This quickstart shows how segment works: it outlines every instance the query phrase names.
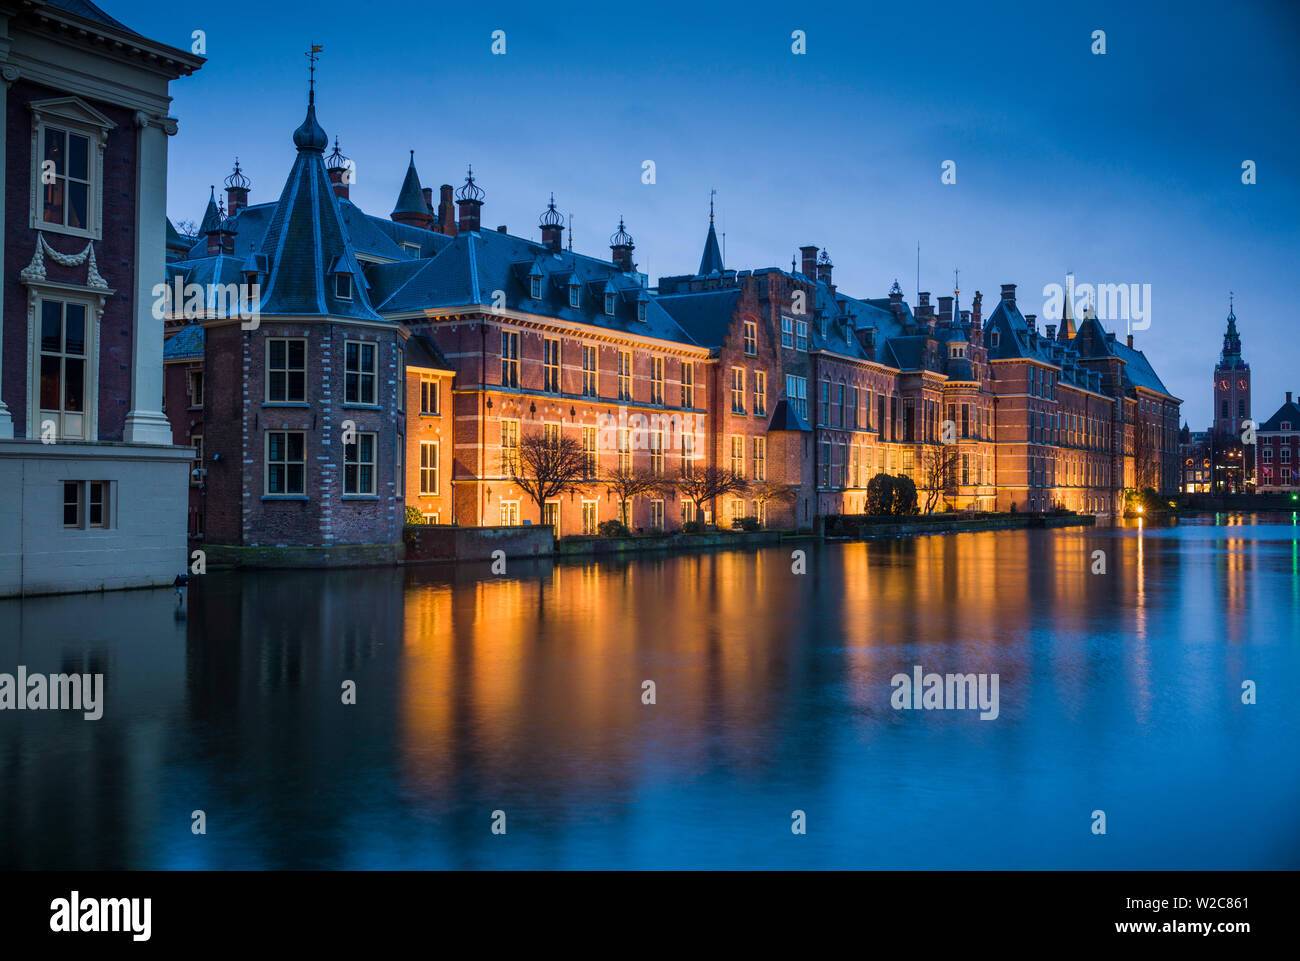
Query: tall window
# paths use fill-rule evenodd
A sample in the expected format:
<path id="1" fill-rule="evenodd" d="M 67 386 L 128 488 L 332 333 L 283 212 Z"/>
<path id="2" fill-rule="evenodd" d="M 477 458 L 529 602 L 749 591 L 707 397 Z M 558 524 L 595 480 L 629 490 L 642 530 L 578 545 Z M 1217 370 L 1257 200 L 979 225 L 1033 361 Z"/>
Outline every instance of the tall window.
<path id="1" fill-rule="evenodd" d="M 757 323 L 750 321 L 744 321 L 744 352 L 746 356 L 757 356 Z"/>
<path id="2" fill-rule="evenodd" d="M 693 408 L 694 366 L 693 361 L 683 361 L 681 369 L 681 407 L 686 408 Z"/>
<path id="3" fill-rule="evenodd" d="M 620 350 L 618 356 L 618 387 L 620 400 L 632 400 L 632 355 L 630 351 Z"/>
<path id="4" fill-rule="evenodd" d="M 419 494 L 436 494 L 438 490 L 438 442 L 422 441 L 420 447 L 420 479 Z"/>
<path id="5" fill-rule="evenodd" d="M 656 356 L 651 358 L 651 403 L 662 405 L 664 401 L 664 358 Z"/>
<path id="6" fill-rule="evenodd" d="M 794 322 L 792 317 L 783 316 L 781 320 L 781 335 L 783 348 L 792 349 L 794 346 Z"/>
<path id="7" fill-rule="evenodd" d="M 662 430 L 651 431 L 649 436 L 650 444 L 650 467 L 651 473 L 657 476 L 662 476 L 664 469 L 664 435 Z"/>
<path id="8" fill-rule="evenodd" d="M 848 428 L 855 430 L 859 428 L 859 388 L 855 386 L 851 388 L 850 398 L 851 403 Z"/>
<path id="9" fill-rule="evenodd" d="M 800 350 L 806 350 L 808 346 L 808 325 L 806 321 L 799 320 L 796 325 L 796 347 Z"/>
<path id="10" fill-rule="evenodd" d="M 755 415 L 760 416 L 766 415 L 766 371 L 755 371 L 754 396 L 753 411 Z"/>
<path id="11" fill-rule="evenodd" d="M 375 477 L 376 434 L 367 432 L 355 434 L 354 443 L 344 443 L 344 477 L 343 494 L 348 495 L 372 495 L 376 492 Z"/>
<path id="12" fill-rule="evenodd" d="M 860 482 L 860 449 L 856 444 L 850 448 L 850 471 L 849 486 L 856 488 L 862 486 Z"/>
<path id="13" fill-rule="evenodd" d="M 680 435 L 681 443 L 681 473 L 684 478 L 693 476 L 695 453 L 695 438 L 693 433 L 684 432 Z"/>
<path id="14" fill-rule="evenodd" d="M 519 501 L 501 501 L 501 524 L 504 526 L 518 526 L 520 521 L 519 508 Z"/>
<path id="15" fill-rule="evenodd" d="M 581 505 L 582 509 L 582 533 L 589 536 L 593 536 L 597 533 L 598 517 L 598 501 L 584 500 Z"/>
<path id="16" fill-rule="evenodd" d="M 369 342 L 347 341 L 345 345 L 345 402 L 359 404 L 377 404 L 377 345 Z"/>
<path id="17" fill-rule="evenodd" d="M 650 501 L 651 512 L 650 525 L 652 529 L 661 530 L 665 527 L 664 516 L 664 501 L 661 499 L 654 499 Z"/>
<path id="18" fill-rule="evenodd" d="M 806 378 L 794 375 L 786 375 L 786 394 L 789 401 L 803 418 L 807 419 L 807 385 Z"/>
<path id="19" fill-rule="evenodd" d="M 845 428 L 847 424 L 846 402 L 846 389 L 843 383 L 837 385 L 838 421 L 838 425 L 841 429 Z"/>
<path id="20" fill-rule="evenodd" d="M 615 293 L 605 292 L 605 314 L 611 316 L 615 314 Z"/>
<path id="21" fill-rule="evenodd" d="M 501 471 L 503 476 L 512 476 L 517 470 L 517 457 L 519 442 L 519 420 L 501 420 Z"/>
<path id="22" fill-rule="evenodd" d="M 756 436 L 753 440 L 753 480 L 761 482 L 766 480 L 766 438 Z"/>
<path id="23" fill-rule="evenodd" d="M 597 387 L 597 350 L 595 346 L 589 345 L 583 345 L 583 381 L 582 392 L 584 396 L 593 397 L 598 396 Z"/>
<path id="24" fill-rule="evenodd" d="M 273 338 L 267 340 L 267 401 L 271 403 L 302 403 L 306 401 L 306 339 L 283 339 Z"/>
<path id="25" fill-rule="evenodd" d="M 93 372 L 88 368 L 87 339 L 87 307 L 82 304 L 42 299 L 41 304 L 41 326 L 39 348 L 39 412 L 38 433 L 44 433 L 45 422 L 52 422 L 58 438 L 90 439 L 90 427 L 87 416 L 88 379 L 93 382 Z"/>
<path id="26" fill-rule="evenodd" d="M 41 168 L 41 225 L 52 225 L 82 231 L 90 231 L 92 179 L 91 174 L 92 157 L 89 138 L 71 131 L 46 125 L 43 129 L 43 162 Z"/>
<path id="27" fill-rule="evenodd" d="M 596 476 L 597 468 L 597 428 L 593 426 L 583 426 L 582 431 L 582 444 L 585 462 L 584 473 L 585 477 L 592 478 Z"/>
<path id="28" fill-rule="evenodd" d="M 197 472 L 202 471 L 203 459 L 203 435 L 200 433 L 192 433 L 190 439 L 194 455 L 191 462 L 192 466 L 191 475 L 191 486 L 197 486 L 202 483 L 202 475 Z"/>
<path id="29" fill-rule="evenodd" d="M 189 397 L 191 407 L 200 408 L 203 406 L 203 370 L 188 371 L 187 378 L 187 390 Z"/>
<path id="30" fill-rule="evenodd" d="M 731 470 L 739 476 L 744 477 L 744 437 L 740 435 L 733 435 L 731 438 L 730 465 Z"/>
<path id="31" fill-rule="evenodd" d="M 519 333 L 515 331 L 502 331 L 501 366 L 501 385 L 508 387 L 519 387 Z"/>
<path id="32" fill-rule="evenodd" d="M 820 424 L 827 426 L 831 425 L 830 410 L 830 382 L 824 379 L 821 384 L 821 405 Z"/>
<path id="33" fill-rule="evenodd" d="M 560 340 L 548 338 L 544 340 L 544 391 L 558 393 L 560 389 Z"/>
<path id="34" fill-rule="evenodd" d="M 266 435 L 266 463 L 265 494 L 269 496 L 300 495 L 305 494 L 305 432 L 293 431 L 268 431 Z"/>
<path id="35" fill-rule="evenodd" d="M 745 372 L 743 368 L 736 367 L 731 370 L 733 374 L 731 396 L 732 403 L 731 408 L 733 414 L 745 414 L 744 400 L 745 388 Z"/>
<path id="36" fill-rule="evenodd" d="M 421 414 L 436 415 L 440 414 L 440 384 L 438 379 L 426 377 L 421 379 Z"/>
<path id="37" fill-rule="evenodd" d="M 630 442 L 630 432 L 628 428 L 619 428 L 617 438 L 618 470 L 625 473 L 631 470 L 632 462 Z"/>
<path id="38" fill-rule="evenodd" d="M 553 450 L 559 447 L 561 435 L 561 426 L 559 423 L 550 422 L 543 424 L 543 436 L 546 446 Z"/>

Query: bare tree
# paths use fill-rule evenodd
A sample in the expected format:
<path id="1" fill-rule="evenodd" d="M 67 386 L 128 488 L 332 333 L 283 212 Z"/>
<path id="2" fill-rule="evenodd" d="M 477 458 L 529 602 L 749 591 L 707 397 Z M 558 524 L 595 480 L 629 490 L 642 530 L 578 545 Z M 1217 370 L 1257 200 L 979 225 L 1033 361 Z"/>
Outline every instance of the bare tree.
<path id="1" fill-rule="evenodd" d="M 174 225 L 179 233 L 183 236 L 190 237 L 197 237 L 198 233 L 198 224 L 192 220 L 183 220 L 178 222 Z"/>
<path id="2" fill-rule="evenodd" d="M 601 483 L 605 484 L 619 501 L 621 522 L 626 526 L 631 526 L 628 510 L 630 503 L 635 497 L 658 491 L 664 488 L 665 482 L 663 477 L 644 468 L 620 467 L 606 472 L 601 476 Z"/>
<path id="3" fill-rule="evenodd" d="M 768 480 L 752 482 L 749 486 L 750 494 L 759 507 L 761 517 L 766 515 L 766 506 L 771 502 L 787 504 L 792 503 L 796 500 L 797 493 L 795 487 L 790 485 Z"/>
<path id="4" fill-rule="evenodd" d="M 749 483 L 740 475 L 728 469 L 712 466 L 695 470 L 688 476 L 684 476 L 678 480 L 678 487 L 683 497 L 695 503 L 696 515 L 699 518 L 704 503 L 729 494 L 744 493 L 749 489 Z"/>
<path id="5" fill-rule="evenodd" d="M 544 515 L 546 501 L 555 499 L 566 492 L 582 488 L 587 472 L 587 458 L 580 443 L 572 438 L 563 436 L 550 438 L 539 434 L 523 437 L 506 462 L 511 478 L 538 506 L 540 512 Z"/>
<path id="6" fill-rule="evenodd" d="M 925 492 L 925 513 L 932 513 L 944 494 L 956 492 L 956 473 L 960 455 L 956 446 L 951 444 L 926 445 L 922 458 L 922 487 Z"/>

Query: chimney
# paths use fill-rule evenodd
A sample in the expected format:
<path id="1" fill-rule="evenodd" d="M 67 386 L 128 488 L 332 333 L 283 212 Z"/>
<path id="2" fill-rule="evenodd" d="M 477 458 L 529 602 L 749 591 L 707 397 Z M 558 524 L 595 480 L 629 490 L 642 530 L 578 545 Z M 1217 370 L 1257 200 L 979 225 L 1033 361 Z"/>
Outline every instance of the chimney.
<path id="1" fill-rule="evenodd" d="M 1056 336 L 1057 324 L 1046 324 L 1046 335 L 1049 340 L 1054 341 Z"/>
<path id="2" fill-rule="evenodd" d="M 926 326 L 933 316 L 934 309 L 930 302 L 930 292 L 918 292 L 918 306 L 916 317 L 919 322 L 922 326 Z"/>
<path id="3" fill-rule="evenodd" d="M 815 279 L 816 275 L 816 265 L 819 248 L 815 245 L 809 245 L 800 247 L 801 257 L 801 273 L 810 279 Z"/>
<path id="4" fill-rule="evenodd" d="M 982 319 L 982 292 L 977 290 L 974 297 L 971 318 L 972 325 L 977 328 L 981 327 Z"/>
<path id="5" fill-rule="evenodd" d="M 833 265 L 826 250 L 823 249 L 817 262 L 816 267 L 816 280 L 826 283 L 828 287 L 833 287 L 832 282 L 832 271 Z"/>
<path id="6" fill-rule="evenodd" d="M 901 308 L 903 296 L 901 289 L 890 291 L 889 298 L 891 309 L 896 311 Z"/>
<path id="7" fill-rule="evenodd" d="M 431 215 L 434 213 L 434 209 L 432 199 L 432 187 L 422 187 L 422 193 L 425 205 Z"/>
<path id="8" fill-rule="evenodd" d="M 1016 299 L 1015 294 L 1016 288 L 1016 284 L 1001 284 L 1001 300 L 1008 304 L 1008 309 L 1014 308 L 1016 304 Z"/>
<path id="9" fill-rule="evenodd" d="M 1287 390 L 1286 395 L 1286 403 L 1291 405 L 1292 401 L 1292 392 Z"/>
<path id="10" fill-rule="evenodd" d="M 340 151 L 338 139 L 336 135 L 333 153 L 326 159 L 327 175 L 334 194 L 341 199 L 348 199 L 351 163 Z"/>
<path id="11" fill-rule="evenodd" d="M 632 236 L 626 231 L 624 220 L 620 217 L 618 229 L 610 238 L 610 246 L 612 254 L 612 262 L 621 270 L 625 272 L 631 272 L 634 268 L 632 253 L 635 247 Z"/>
<path id="12" fill-rule="evenodd" d="M 227 216 L 232 217 L 241 209 L 248 206 L 248 194 L 251 183 L 241 170 L 238 158 L 236 158 L 233 171 L 225 180 L 225 185 L 227 196 Z"/>
<path id="13" fill-rule="evenodd" d="M 480 230 L 481 210 L 485 194 L 481 187 L 475 184 L 471 167 L 467 173 L 466 182 L 457 190 L 458 228 L 459 232 L 476 231 Z"/>
<path id="14" fill-rule="evenodd" d="M 939 304 L 938 311 L 939 322 L 946 325 L 951 322 L 952 314 L 953 296 L 941 296 L 937 299 Z"/>
<path id="15" fill-rule="evenodd" d="M 1037 314 L 1024 315 L 1026 322 L 1031 333 L 1037 336 L 1036 318 Z"/>
<path id="16" fill-rule="evenodd" d="M 1127 336 L 1127 346 L 1131 349 L 1133 346 L 1133 336 L 1130 332 Z"/>
<path id="17" fill-rule="evenodd" d="M 498 233 L 504 234 L 508 233 L 508 229 L 507 225 L 498 225 L 496 229 Z"/>

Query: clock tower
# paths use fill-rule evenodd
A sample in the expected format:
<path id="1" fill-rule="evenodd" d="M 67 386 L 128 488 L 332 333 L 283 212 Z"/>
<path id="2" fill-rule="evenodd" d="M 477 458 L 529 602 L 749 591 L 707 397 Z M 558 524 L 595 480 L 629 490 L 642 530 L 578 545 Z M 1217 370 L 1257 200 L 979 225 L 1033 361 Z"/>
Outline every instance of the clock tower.
<path id="1" fill-rule="evenodd" d="M 1242 422 L 1250 418 L 1250 396 L 1251 378 L 1249 365 L 1243 361 L 1241 351 L 1241 340 L 1237 330 L 1235 314 L 1230 299 L 1230 307 L 1220 360 L 1214 370 L 1214 410 L 1213 431 L 1217 434 L 1224 434 L 1239 437 L 1242 430 Z"/>

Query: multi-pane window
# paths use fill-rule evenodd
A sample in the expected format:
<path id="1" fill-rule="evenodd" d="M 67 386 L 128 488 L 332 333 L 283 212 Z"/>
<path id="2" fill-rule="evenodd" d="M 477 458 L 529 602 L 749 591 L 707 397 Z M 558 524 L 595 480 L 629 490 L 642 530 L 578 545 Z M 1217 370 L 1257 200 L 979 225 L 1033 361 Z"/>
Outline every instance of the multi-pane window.
<path id="1" fill-rule="evenodd" d="M 744 321 L 744 352 L 746 356 L 757 356 L 757 323 L 750 321 Z"/>
<path id="2" fill-rule="evenodd" d="M 189 371 L 187 375 L 187 390 L 189 397 L 191 407 L 200 408 L 203 406 L 203 370 Z"/>
<path id="3" fill-rule="evenodd" d="M 801 416 L 807 419 L 807 385 L 806 378 L 794 375 L 786 375 L 786 392 L 787 398 Z"/>
<path id="4" fill-rule="evenodd" d="M 651 357 L 651 403 L 662 405 L 664 401 L 664 357 Z"/>
<path id="5" fill-rule="evenodd" d="M 81 524 L 81 482 L 63 482 L 63 527 L 68 528 L 79 528 Z"/>
<path id="6" fill-rule="evenodd" d="M 552 449 L 558 449 L 560 443 L 561 433 L 561 424 L 553 422 L 548 422 L 543 425 L 543 436 L 545 445 Z"/>
<path id="7" fill-rule="evenodd" d="M 573 282 L 568 285 L 569 297 L 569 306 L 572 308 L 578 308 L 580 305 L 580 295 L 581 289 L 580 284 Z"/>
<path id="8" fill-rule="evenodd" d="M 41 312 L 39 388 L 40 418 L 38 430 L 44 434 L 46 421 L 54 422 L 57 437 L 88 439 L 89 425 L 86 421 L 88 365 L 87 346 L 86 305 L 52 300 L 41 300 Z"/>
<path id="9" fill-rule="evenodd" d="M 794 348 L 794 318 L 783 316 L 781 320 L 782 340 L 782 347 L 790 349 Z"/>
<path id="10" fill-rule="evenodd" d="M 615 294 L 610 292 L 605 292 L 605 314 L 611 316 L 615 315 Z"/>
<path id="11" fill-rule="evenodd" d="M 830 382 L 824 379 L 821 384 L 821 411 L 819 423 L 826 426 L 830 426 L 831 422 L 830 415 Z"/>
<path id="12" fill-rule="evenodd" d="M 420 471 L 419 490 L 420 494 L 436 494 L 438 490 L 438 442 L 422 441 L 420 445 Z"/>
<path id="13" fill-rule="evenodd" d="M 440 383 L 438 378 L 425 378 L 421 379 L 421 414 L 432 415 L 440 415 Z"/>
<path id="14" fill-rule="evenodd" d="M 650 501 L 651 513 L 650 525 L 652 529 L 661 530 L 665 527 L 664 516 L 664 501 L 661 499 L 654 499 Z"/>
<path id="15" fill-rule="evenodd" d="M 681 509 L 681 520 L 683 525 L 688 524 L 693 522 L 695 518 L 695 506 L 694 502 L 686 498 L 682 498 L 680 507 Z"/>
<path id="16" fill-rule="evenodd" d="M 592 478 L 596 476 L 597 464 L 597 428 L 593 426 L 583 426 L 582 431 L 582 445 L 585 465 L 584 470 L 585 477 Z"/>
<path id="17" fill-rule="evenodd" d="M 847 424 L 846 401 L 846 389 L 843 383 L 837 385 L 838 421 L 839 428 L 843 429 Z"/>
<path id="18" fill-rule="evenodd" d="M 87 526 L 93 528 L 102 528 L 107 527 L 108 508 L 107 501 L 107 482 L 101 481 L 92 481 L 87 483 Z"/>
<path id="19" fill-rule="evenodd" d="M 584 500 L 581 505 L 582 509 L 582 534 L 592 536 L 596 534 L 598 522 L 598 501 Z"/>
<path id="20" fill-rule="evenodd" d="M 617 438 L 618 470 L 625 473 L 631 470 L 632 462 L 630 440 L 630 432 L 628 428 L 619 428 Z"/>
<path id="21" fill-rule="evenodd" d="M 519 333 L 515 331 L 502 331 L 501 364 L 501 385 L 508 387 L 519 387 Z"/>
<path id="22" fill-rule="evenodd" d="M 806 321 L 799 320 L 796 325 L 796 347 L 800 350 L 806 350 L 808 346 L 808 325 Z"/>
<path id="23" fill-rule="evenodd" d="M 683 361 L 681 369 L 681 407 L 686 408 L 693 408 L 694 364 L 690 361 Z"/>
<path id="24" fill-rule="evenodd" d="M 754 396 L 753 411 L 755 415 L 762 416 L 766 414 L 766 371 L 755 371 Z"/>
<path id="25" fill-rule="evenodd" d="M 558 393 L 560 389 L 560 343 L 558 339 L 548 338 L 544 340 L 543 361 L 544 382 L 543 389 L 548 392 Z"/>
<path id="26" fill-rule="evenodd" d="M 850 448 L 850 476 L 849 483 L 851 487 L 857 488 L 862 486 L 860 482 L 860 449 L 856 444 Z"/>
<path id="27" fill-rule="evenodd" d="M 376 434 L 367 432 L 356 433 L 353 443 L 344 443 L 344 475 L 343 494 L 348 495 L 375 495 L 375 474 Z"/>
<path id="28" fill-rule="evenodd" d="M 618 355 L 618 395 L 620 400 L 632 400 L 632 355 L 630 351 L 619 350 Z"/>
<path id="29" fill-rule="evenodd" d="M 345 345 L 345 403 L 364 404 L 377 404 L 377 345 L 369 342 L 347 341 Z"/>
<path id="30" fill-rule="evenodd" d="M 583 396 L 594 397 L 598 396 L 597 389 L 597 348 L 592 345 L 584 345 L 582 349 L 583 363 L 583 377 L 582 392 Z"/>
<path id="31" fill-rule="evenodd" d="M 730 439 L 730 462 L 731 470 L 736 474 L 743 477 L 744 473 L 744 437 L 740 435 L 733 435 Z"/>
<path id="32" fill-rule="evenodd" d="M 530 297 L 535 300 L 540 299 L 542 292 L 542 277 L 530 277 Z"/>
<path id="33" fill-rule="evenodd" d="M 520 521 L 519 506 L 519 501 L 501 501 L 501 524 L 504 526 L 518 526 Z"/>
<path id="34" fill-rule="evenodd" d="M 961 409 L 961 435 L 964 439 L 970 437 L 970 404 L 962 404 Z"/>
<path id="35" fill-rule="evenodd" d="M 305 432 L 295 431 L 268 431 L 266 437 L 266 465 L 265 494 L 270 495 L 301 495 L 305 493 Z"/>
<path id="36" fill-rule="evenodd" d="M 285 339 L 273 338 L 267 340 L 267 401 L 273 403 L 302 403 L 306 401 L 306 339 Z"/>
<path id="37" fill-rule="evenodd" d="M 44 137 L 43 162 L 41 171 L 42 223 L 83 230 L 90 230 L 91 192 L 91 161 L 90 140 L 86 137 L 67 130 L 47 126 L 43 129 Z"/>
<path id="38" fill-rule="evenodd" d="M 657 476 L 662 475 L 664 470 L 664 434 L 662 430 L 651 431 L 649 436 L 650 444 L 650 465 L 651 473 Z"/>
<path id="39" fill-rule="evenodd" d="M 517 458 L 519 443 L 519 421 L 502 419 L 501 424 L 501 471 L 503 476 L 512 476 L 518 470 Z"/>
<path id="40" fill-rule="evenodd" d="M 859 388 L 855 386 L 851 388 L 851 404 L 849 416 L 849 428 L 854 430 L 858 429 L 859 399 Z"/>
<path id="41" fill-rule="evenodd" d="M 745 390 L 745 372 L 743 368 L 736 367 L 732 369 L 732 381 L 731 398 L 732 402 L 731 409 L 733 414 L 745 414 L 744 398 Z"/>
<path id="42" fill-rule="evenodd" d="M 753 480 L 761 482 L 766 480 L 766 438 L 762 437 L 754 437 L 753 442 Z"/>
<path id="43" fill-rule="evenodd" d="M 821 446 L 822 450 L 820 468 L 820 484 L 823 488 L 829 486 L 830 480 L 831 441 L 824 440 Z"/>
<path id="44" fill-rule="evenodd" d="M 191 446 L 194 452 L 192 460 L 191 481 L 191 485 L 196 486 L 202 483 L 202 475 L 198 473 L 202 469 L 203 459 L 203 435 L 200 433 L 191 434 Z"/>
<path id="45" fill-rule="evenodd" d="M 681 443 L 681 473 L 683 477 L 689 477 L 693 475 L 695 455 L 695 437 L 693 433 L 684 432 L 680 435 Z"/>

